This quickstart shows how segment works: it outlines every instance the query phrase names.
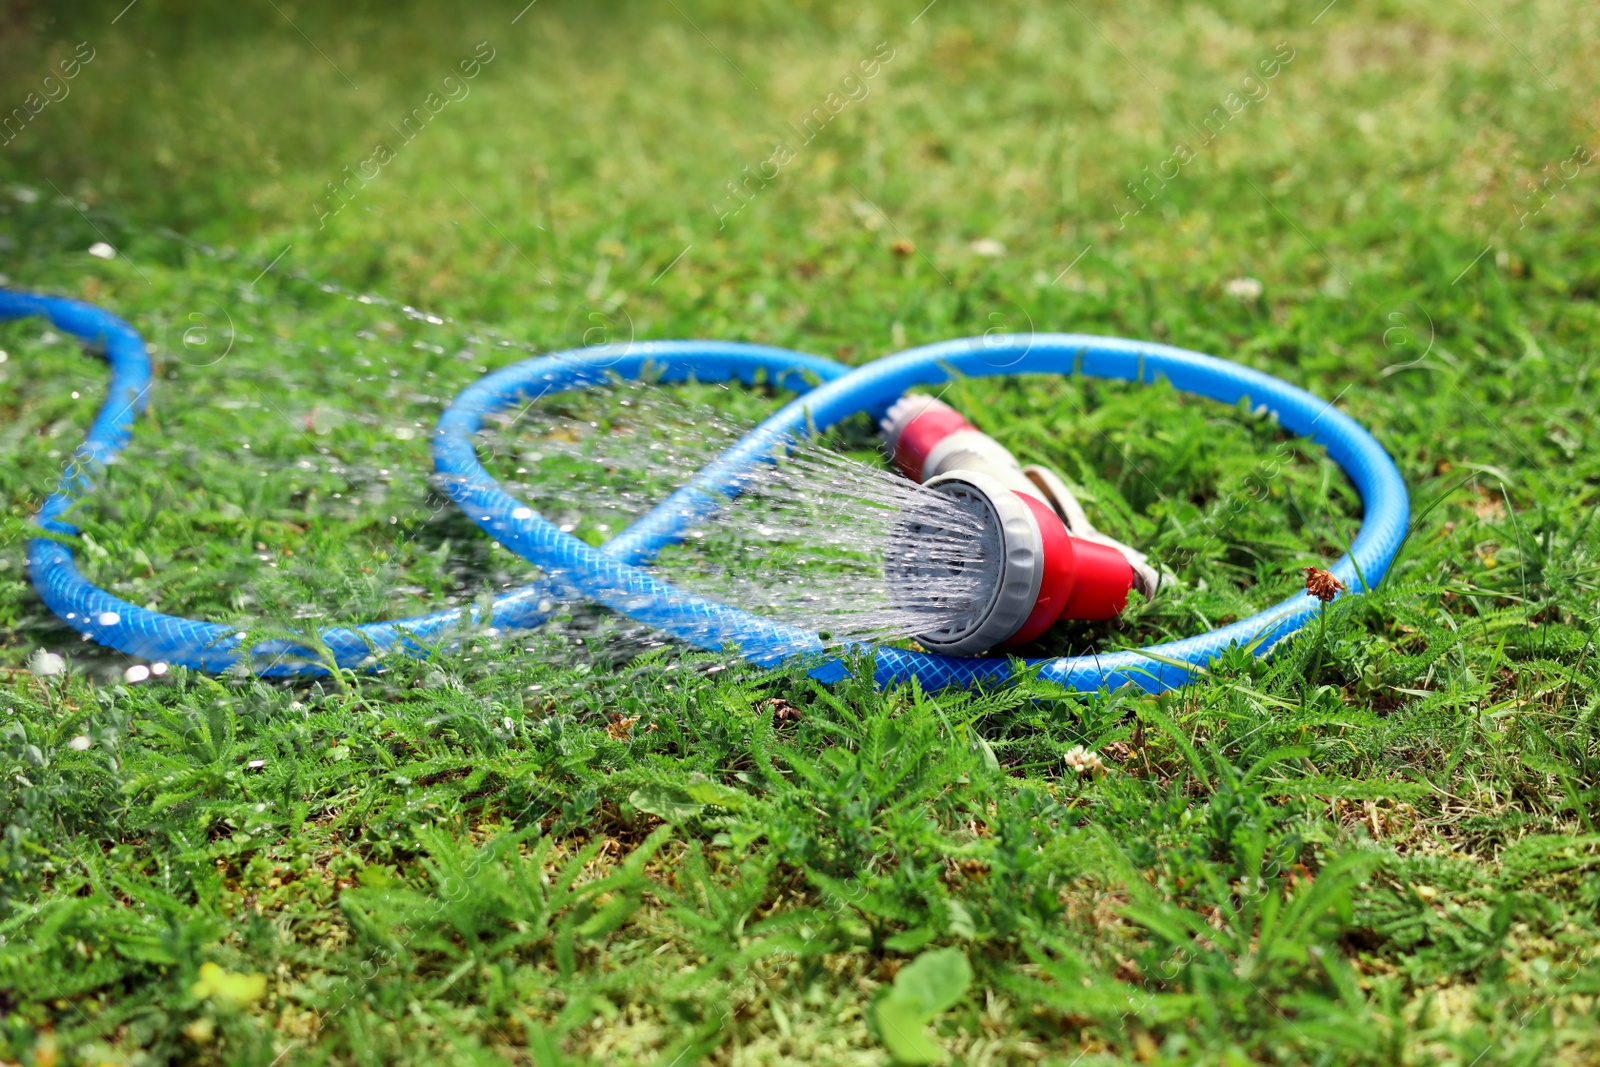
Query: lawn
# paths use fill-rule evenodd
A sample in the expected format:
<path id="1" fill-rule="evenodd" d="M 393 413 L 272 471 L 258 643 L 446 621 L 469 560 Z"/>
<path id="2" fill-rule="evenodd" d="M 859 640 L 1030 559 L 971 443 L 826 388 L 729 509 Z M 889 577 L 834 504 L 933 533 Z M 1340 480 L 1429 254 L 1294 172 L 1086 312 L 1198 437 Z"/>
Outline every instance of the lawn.
<path id="1" fill-rule="evenodd" d="M 626 339 L 713 338 L 771 343 L 855 364 L 946 337 L 1067 330 L 1158 340 L 1244 362 L 1318 393 L 1371 429 L 1407 477 L 1414 528 L 1378 589 L 1342 599 L 1264 662 L 1234 650 L 1182 691 L 1071 693 L 1032 679 L 978 693 L 834 684 L 667 645 L 579 604 L 538 634 L 469 633 L 429 658 L 294 683 L 172 670 L 134 682 L 132 659 L 81 640 L 34 595 L 23 560 L 31 521 L 105 396 L 105 365 L 38 319 L 0 324 L 0 1063 L 286 1063 L 780 1064 L 1576 1064 L 1600 1062 L 1600 424 L 1599 7 L 1571 0 L 1134 3 L 500 3 L 478 5 L 125 2 L 47 5 L 15 0 L 0 20 L 0 284 L 90 299 L 141 330 L 158 368 L 149 413 L 78 519 L 84 572 L 135 603 L 267 634 L 472 603 L 535 574 L 458 513 L 430 480 L 429 434 L 441 409 L 481 373 L 540 352 Z M 952 395 L 988 432 L 1067 475 L 1103 526 L 1164 560 L 1180 584 L 1111 627 L 1060 629 L 1034 651 L 1112 649 L 1197 633 L 1258 611 L 1338 556 L 1361 522 L 1361 501 L 1320 449 L 1242 406 L 1069 377 L 961 381 Z M 493 466 L 598 542 L 688 472 L 645 468 L 542 487 L 489 440 Z M 690 386 L 681 399 L 738 428 L 777 408 L 780 393 Z M 545 404 L 512 438 L 580 410 Z M 867 457 L 862 424 L 836 442 Z"/>

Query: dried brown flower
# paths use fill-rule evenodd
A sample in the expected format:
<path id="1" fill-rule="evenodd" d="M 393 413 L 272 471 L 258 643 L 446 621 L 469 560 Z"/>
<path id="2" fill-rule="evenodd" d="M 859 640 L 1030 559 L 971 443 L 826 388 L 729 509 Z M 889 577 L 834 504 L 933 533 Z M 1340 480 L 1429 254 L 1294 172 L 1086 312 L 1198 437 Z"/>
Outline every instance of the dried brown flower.
<path id="1" fill-rule="evenodd" d="M 945 869 L 941 877 L 944 882 L 953 889 L 957 887 L 967 880 L 979 880 L 985 878 L 990 870 L 990 865 L 980 860 L 970 858 L 958 860 L 947 858 L 945 862 Z"/>
<path id="2" fill-rule="evenodd" d="M 772 715 L 773 726 L 779 728 L 799 722 L 803 716 L 800 708 L 781 698 L 774 697 L 766 700 L 763 705 Z"/>
<path id="3" fill-rule="evenodd" d="M 1324 603 L 1331 602 L 1339 592 L 1346 589 L 1345 584 L 1328 571 L 1317 567 L 1305 567 L 1307 593 Z"/>
<path id="4" fill-rule="evenodd" d="M 1114 741 L 1105 745 L 1102 750 L 1103 754 L 1110 757 L 1118 762 L 1126 762 L 1133 758 L 1133 750 L 1128 743 L 1120 741 Z"/>

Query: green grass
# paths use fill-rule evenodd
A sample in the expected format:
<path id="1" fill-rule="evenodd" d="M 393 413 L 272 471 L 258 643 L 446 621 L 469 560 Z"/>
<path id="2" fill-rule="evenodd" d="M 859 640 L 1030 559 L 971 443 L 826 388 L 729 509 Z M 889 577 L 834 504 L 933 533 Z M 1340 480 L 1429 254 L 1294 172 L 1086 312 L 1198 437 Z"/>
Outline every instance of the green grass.
<path id="1" fill-rule="evenodd" d="M 530 575 L 429 487 L 427 433 L 443 404 L 487 367 L 607 337 L 762 340 L 859 363 L 914 344 L 996 330 L 1079 330 L 1162 340 L 1257 365 L 1327 397 L 1376 432 L 1408 478 L 1417 520 L 1400 561 L 1376 593 L 1341 601 L 1266 664 L 1231 654 L 1180 693 L 1070 695 L 1033 681 L 980 695 L 814 683 L 669 649 L 644 657 L 591 616 L 511 643 L 468 634 L 460 651 L 340 680 L 291 685 L 186 674 L 125 686 L 126 658 L 84 645 L 33 596 L 22 565 L 27 525 L 104 395 L 104 366 L 33 321 L 0 326 L 0 482 L 6 521 L 0 564 L 0 1061 L 27 1063 L 879 1063 L 945 1054 L 960 1063 L 1588 1064 L 1600 1056 L 1600 556 L 1597 373 L 1600 177 L 1591 164 L 1529 192 L 1599 138 L 1593 94 L 1600 11 L 1579 2 L 1160 3 L 804 5 L 538 3 L 433 12 L 414 5 L 193 5 L 147 1 L 0 12 L 0 109 L 17 107 L 85 40 L 95 58 L 0 151 L 0 267 L 10 284 L 92 299 L 145 331 L 159 367 L 151 411 L 82 520 L 84 569 L 129 600 L 254 627 L 300 628 L 475 599 Z M 1360 502 L 1319 452 L 1250 414 L 1152 389 L 1058 379 L 961 383 L 959 403 L 1021 454 L 1062 468 L 1109 530 L 1156 550 L 1184 586 L 1112 628 L 1051 634 L 1053 646 L 1111 648 L 1219 625 L 1294 589 L 1302 566 L 1331 560 L 1357 528 Z M 494 56 L 409 144 L 393 129 L 485 40 Z M 883 43 L 893 55 L 809 145 L 790 130 Z M 322 229 L 317 205 L 383 141 L 394 156 Z M 719 229 L 732 182 L 771 158 L 780 139 L 795 157 Z M 753 421 L 781 398 L 704 390 L 734 420 Z M 1136 215 L 1127 184 L 1178 161 L 1191 156 Z M 36 648 L 69 654 L 66 677 L 30 673 Z M 1082 745 L 1107 771 L 1080 775 L 1064 758 Z"/>

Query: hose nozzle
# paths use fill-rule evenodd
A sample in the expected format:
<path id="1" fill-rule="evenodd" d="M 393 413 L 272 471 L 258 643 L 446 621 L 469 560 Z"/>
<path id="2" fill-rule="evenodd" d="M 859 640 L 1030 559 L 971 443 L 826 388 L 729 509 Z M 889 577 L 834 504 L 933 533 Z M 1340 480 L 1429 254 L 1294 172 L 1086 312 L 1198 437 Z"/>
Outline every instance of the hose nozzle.
<path id="1" fill-rule="evenodd" d="M 933 652 L 971 656 L 993 648 L 1020 645 L 1040 636 L 1058 619 L 1101 620 L 1113 618 L 1125 608 L 1129 589 L 1137 587 L 1146 597 L 1153 594 L 1159 579 L 1142 554 L 1096 531 L 1063 481 L 1046 467 L 1022 466 L 1002 444 L 980 431 L 948 404 L 931 397 L 906 395 L 895 403 L 881 423 L 884 439 L 902 473 L 961 506 L 981 532 L 971 539 L 971 559 L 930 561 L 918 555 L 918 546 L 928 536 L 927 517 L 905 512 L 895 526 L 885 563 L 892 594 L 910 600 L 954 568 L 971 569 L 963 577 L 980 577 L 981 592 L 957 620 L 917 639 Z"/>

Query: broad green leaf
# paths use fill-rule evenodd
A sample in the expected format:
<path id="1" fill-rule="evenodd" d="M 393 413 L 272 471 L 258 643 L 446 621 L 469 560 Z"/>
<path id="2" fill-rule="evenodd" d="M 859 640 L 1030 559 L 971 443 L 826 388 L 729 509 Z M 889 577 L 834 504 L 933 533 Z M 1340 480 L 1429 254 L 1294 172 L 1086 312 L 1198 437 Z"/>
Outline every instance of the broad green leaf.
<path id="1" fill-rule="evenodd" d="M 359 882 L 365 887 L 380 890 L 388 888 L 397 883 L 392 870 L 381 865 L 369 864 L 361 869 L 357 876 Z"/>
<path id="2" fill-rule="evenodd" d="M 682 822 L 700 813 L 704 806 L 704 802 L 698 802 L 679 790 L 665 786 L 652 785 L 639 788 L 631 794 L 629 800 L 638 809 L 673 823 Z"/>
<path id="3" fill-rule="evenodd" d="M 900 970 L 894 981 L 894 995 L 907 998 L 929 1017 L 949 1009 L 959 1002 L 971 984 L 972 972 L 965 954 L 958 948 L 946 948 L 925 952 Z"/>
<path id="4" fill-rule="evenodd" d="M 740 810 L 747 806 L 748 799 L 744 793 L 716 782 L 701 774 L 697 773 L 693 775 L 685 791 L 690 800 L 703 804 L 712 804 L 732 810 Z"/>
<path id="5" fill-rule="evenodd" d="M 923 1012 L 917 1001 L 901 993 L 897 989 L 877 1002 L 874 1009 L 879 1035 L 884 1045 L 898 1063 L 910 1065 L 921 1065 L 941 1063 L 948 1059 L 945 1050 L 934 1041 L 928 1030 L 929 1016 Z"/>
<path id="6" fill-rule="evenodd" d="M 884 946 L 894 952 L 912 952 L 921 948 L 934 939 L 938 932 L 932 925 L 926 925 L 906 930 L 891 936 L 884 941 Z"/>

